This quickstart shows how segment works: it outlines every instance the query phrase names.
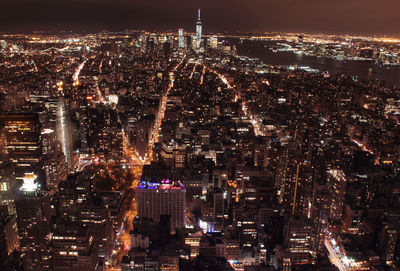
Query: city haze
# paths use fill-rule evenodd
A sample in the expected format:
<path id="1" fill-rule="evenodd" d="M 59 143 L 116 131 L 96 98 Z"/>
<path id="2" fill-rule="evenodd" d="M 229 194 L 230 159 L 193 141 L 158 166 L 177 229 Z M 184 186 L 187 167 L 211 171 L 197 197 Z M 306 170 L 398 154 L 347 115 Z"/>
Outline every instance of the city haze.
<path id="1" fill-rule="evenodd" d="M 57 31 L 61 30 L 97 32 L 106 29 L 112 31 L 118 31 L 126 29 L 140 29 L 157 30 L 174 29 L 178 27 L 183 27 L 194 32 L 193 21 L 197 7 L 203 9 L 203 19 L 208 23 L 204 25 L 205 31 L 284 31 L 371 35 L 383 35 L 400 36 L 399 26 L 400 20 L 398 13 L 400 2 L 395 0 L 357 0 L 349 1 L 341 0 L 333 1 L 303 0 L 297 1 L 289 0 L 277 1 L 265 0 L 231 1 L 223 0 L 217 1 L 205 0 L 201 1 L 159 0 L 145 1 L 141 0 L 137 1 L 119 0 L 115 1 L 105 0 L 61 0 L 57 1 L 41 0 L 3 0 L 0 15 L 0 31 L 7 32 L 29 32 L 37 30 Z"/>

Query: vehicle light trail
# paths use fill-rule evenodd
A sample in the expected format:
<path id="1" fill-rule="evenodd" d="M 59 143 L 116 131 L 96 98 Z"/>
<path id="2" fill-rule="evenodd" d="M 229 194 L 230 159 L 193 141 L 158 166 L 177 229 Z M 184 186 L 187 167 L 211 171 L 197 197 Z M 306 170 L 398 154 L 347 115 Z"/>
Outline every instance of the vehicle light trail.
<path id="1" fill-rule="evenodd" d="M 194 73 L 197 66 L 197 64 L 195 64 L 189 77 L 189 79 L 192 79 Z"/>
<path id="2" fill-rule="evenodd" d="M 102 59 L 99 65 L 99 72 L 101 75 L 102 71 L 102 68 L 104 59 Z"/>
<path id="3" fill-rule="evenodd" d="M 259 122 L 253 116 L 249 114 L 247 106 L 245 102 L 243 100 L 242 103 L 242 110 L 246 116 L 250 117 L 250 121 L 254 129 L 254 132 L 256 136 L 265 136 L 265 133 L 262 132 Z M 227 89 L 234 89 L 235 91 L 235 95 L 234 102 L 238 102 L 237 101 L 240 97 L 240 93 L 232 87 L 224 75 L 220 74 L 220 73 L 213 69 L 209 68 L 210 71 L 217 75 L 222 82 L 229 88 Z"/>
<path id="4" fill-rule="evenodd" d="M 86 62 L 86 60 L 82 62 L 78 67 L 74 73 L 72 79 L 73 77 L 73 86 L 78 86 L 79 84 L 79 75 L 84 66 Z"/>
<path id="5" fill-rule="evenodd" d="M 259 123 L 253 116 L 249 114 L 248 109 L 246 103 L 242 101 L 242 110 L 245 114 L 247 116 L 250 118 L 250 121 L 253 126 L 255 135 L 258 136 L 265 136 L 265 133 L 262 132 Z"/>
<path id="6" fill-rule="evenodd" d="M 174 86 L 174 79 L 170 77 L 170 81 L 167 89 L 165 93 L 162 97 L 161 99 L 161 103 L 159 111 L 157 115 L 153 129 L 152 136 L 148 146 L 146 154 L 144 158 L 144 163 L 148 163 L 152 156 L 153 148 L 154 143 L 158 141 L 159 134 L 159 130 L 160 128 L 165 114 L 168 97 L 169 94 L 171 90 Z M 186 57 L 186 54 L 182 59 L 177 65 L 173 67 L 171 71 L 172 73 L 176 71 L 182 64 Z"/>
<path id="7" fill-rule="evenodd" d="M 142 166 L 151 161 L 152 154 L 152 150 L 154 145 L 158 140 L 159 133 L 158 133 L 161 126 L 162 120 L 165 114 L 166 107 L 168 96 L 170 92 L 174 85 L 173 77 L 171 78 L 166 91 L 161 98 L 161 102 L 155 121 L 152 131 L 151 138 L 149 142 L 147 147 L 147 151 L 145 157 L 141 157 L 137 151 L 133 148 L 130 148 L 126 137 L 124 133 L 123 138 L 124 146 L 125 153 L 128 158 L 129 162 L 132 166 Z M 186 54 L 180 62 L 171 69 L 171 72 L 175 72 L 183 63 L 186 57 Z"/>
<path id="8" fill-rule="evenodd" d="M 105 102 L 101 92 L 98 85 L 98 82 L 96 82 L 96 88 L 97 94 L 99 98 L 99 101 L 104 104 Z"/>
<path id="9" fill-rule="evenodd" d="M 337 254 L 334 249 L 330 243 L 330 242 L 327 237 L 324 242 L 325 246 L 327 249 L 329 253 L 330 259 L 335 266 L 341 271 L 346 271 L 348 270 L 342 262 L 340 258 Z"/>
<path id="10" fill-rule="evenodd" d="M 225 76 L 217 72 L 216 70 L 209 68 L 210 71 L 217 75 L 222 82 L 229 88 L 227 89 L 231 89 L 233 88 L 228 81 Z"/>
<path id="11" fill-rule="evenodd" d="M 206 71 L 206 66 L 204 65 L 202 65 L 203 67 L 202 73 L 200 81 L 200 85 L 203 85 L 204 79 L 204 75 Z"/>
<path id="12" fill-rule="evenodd" d="M 353 139 L 353 142 L 357 145 L 365 152 L 367 152 L 373 155 L 374 155 L 374 152 L 366 147 L 366 146 L 357 140 L 355 139 Z"/>
<path id="13" fill-rule="evenodd" d="M 144 165 L 152 159 L 152 151 L 154 143 L 158 140 L 158 132 L 161 126 L 162 120 L 164 116 L 166 108 L 168 94 L 169 94 L 174 85 L 174 80 L 170 77 L 170 81 L 166 91 L 163 95 L 161 99 L 161 103 L 152 132 L 152 137 L 149 142 L 147 148 L 147 152 L 144 159 L 141 158 L 133 147 L 129 147 L 128 140 L 124 131 L 123 134 L 123 145 L 124 153 L 127 158 L 130 168 L 131 173 L 135 176 L 134 180 L 132 181 L 131 188 L 135 190 L 141 176 Z M 130 237 L 129 233 L 133 226 L 132 222 L 134 218 L 137 214 L 137 207 L 135 198 L 132 199 L 131 205 L 128 211 L 125 216 L 126 223 L 125 221 L 126 228 L 121 234 L 120 239 L 123 245 L 122 254 L 121 252 L 120 257 L 127 254 L 130 247 Z M 177 65 L 172 68 L 171 72 L 175 72 L 180 66 L 183 62 L 186 57 L 186 54 L 181 61 Z M 106 269 L 111 270 L 117 269 L 113 267 L 114 269 Z"/>
<path id="14" fill-rule="evenodd" d="M 128 140 L 124 132 L 123 133 L 122 135 L 123 139 L 123 149 L 126 156 L 127 158 L 128 156 L 128 161 L 129 165 L 133 168 L 139 166 L 143 166 L 143 162 L 139 159 L 139 157 L 134 149 L 129 147 Z"/>

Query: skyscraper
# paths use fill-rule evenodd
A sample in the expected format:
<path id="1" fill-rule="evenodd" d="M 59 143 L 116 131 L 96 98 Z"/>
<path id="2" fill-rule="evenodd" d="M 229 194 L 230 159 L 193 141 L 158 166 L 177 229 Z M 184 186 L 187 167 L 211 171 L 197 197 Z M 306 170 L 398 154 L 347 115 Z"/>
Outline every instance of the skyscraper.
<path id="1" fill-rule="evenodd" d="M 15 202 L 17 214 L 17 224 L 19 232 L 21 252 L 24 270 L 50 270 L 50 250 L 51 222 L 50 196 L 40 190 L 36 181 L 37 176 L 33 174 L 26 174 L 24 178 L 24 183 L 21 189 L 21 194 L 16 198 Z"/>
<path id="2" fill-rule="evenodd" d="M 93 238 L 88 228 L 77 222 L 73 223 L 63 223 L 57 224 L 56 228 L 53 230 L 53 234 L 51 242 L 51 255 L 52 267 L 54 271 L 69 270 L 95 270 L 95 266 L 97 262 L 97 253 Z"/>
<path id="3" fill-rule="evenodd" d="M 200 9 L 198 9 L 198 19 L 196 25 L 196 37 L 197 45 L 197 49 L 199 49 L 201 45 L 202 35 L 202 24 L 200 14 Z"/>
<path id="4" fill-rule="evenodd" d="M 87 226 L 89 229 L 89 233 L 93 235 L 93 240 L 97 248 L 98 257 L 104 259 L 105 261 L 109 261 L 111 256 L 114 243 L 115 237 L 112 227 L 112 222 L 110 219 L 110 211 L 105 205 L 101 198 L 101 197 L 93 195 L 88 198 L 80 207 L 79 205 L 78 219 L 82 224 L 83 226 Z"/>
<path id="5" fill-rule="evenodd" d="M 337 224 L 341 225 L 343 223 L 342 219 L 343 215 L 345 196 L 346 180 L 343 170 L 328 170 L 328 187 L 330 188 L 331 198 L 330 219 L 333 224 Z"/>
<path id="6" fill-rule="evenodd" d="M 69 171 L 72 171 L 74 167 L 73 162 L 73 157 L 72 136 L 71 127 L 69 114 L 69 110 L 67 110 L 66 101 L 63 96 L 58 96 L 57 113 L 57 136 L 62 145 L 62 150 L 65 156 L 66 162 L 67 162 Z"/>
<path id="7" fill-rule="evenodd" d="M 287 162 L 285 164 L 283 176 L 284 176 L 283 181 L 281 187 L 281 194 L 282 206 L 284 213 L 294 215 L 307 215 L 308 212 L 312 189 L 312 184 L 310 167 L 310 163 L 303 159 L 305 158 L 300 156 L 296 156 L 293 154 L 289 154 Z"/>
<path id="8" fill-rule="evenodd" d="M 0 266 L 0 270 L 11 270 L 9 260 L 9 256 L 15 249 L 19 247 L 19 242 L 15 217 L 14 215 L 9 215 L 8 208 L 4 205 L 0 205 L 0 261 L 1 259 Z"/>
<path id="9" fill-rule="evenodd" d="M 2 163 L 0 163 L 0 205 L 7 205 L 9 213 L 12 215 L 15 215 L 14 192 L 14 191 L 18 189 L 18 182 L 15 178 L 13 172 L 12 164 L 7 161 L 2 161 Z"/>
<path id="10" fill-rule="evenodd" d="M 312 221 L 304 217 L 293 216 L 288 218 L 285 230 L 285 242 L 288 248 L 290 255 L 290 259 L 293 264 L 305 264 L 310 263 L 311 257 L 313 253 L 312 245 L 313 241 L 314 231 Z"/>
<path id="11" fill-rule="evenodd" d="M 43 163 L 43 168 L 45 176 L 46 182 L 46 189 L 56 189 L 59 182 L 64 181 L 66 178 L 69 171 L 65 159 L 62 149 L 61 142 L 57 141 L 56 134 L 55 130 L 51 129 L 42 130 L 41 134 L 42 138 L 42 145 L 43 155 L 42 159 Z"/>
<path id="12" fill-rule="evenodd" d="M 381 260 L 385 262 L 385 264 L 391 266 L 395 258 L 396 245 L 398 242 L 399 231 L 399 227 L 398 221 L 389 218 L 385 218 L 382 224 L 383 224 L 379 234 L 379 241 L 378 243 Z"/>
<path id="13" fill-rule="evenodd" d="M 45 183 L 42 166 L 42 151 L 41 128 L 38 116 L 37 114 L 8 114 L 3 117 L 5 129 L 6 143 L 6 148 L 9 160 L 15 169 L 15 178 L 19 180 L 21 183 L 25 173 L 34 172 L 38 177 L 39 182 L 43 184 Z"/>
<path id="14" fill-rule="evenodd" d="M 178 31 L 178 44 L 179 48 L 185 48 L 184 35 L 184 31 L 181 27 Z"/>
<path id="15" fill-rule="evenodd" d="M 223 230 L 224 223 L 225 205 L 223 193 L 222 191 L 215 191 L 214 196 L 214 213 L 215 229 Z"/>

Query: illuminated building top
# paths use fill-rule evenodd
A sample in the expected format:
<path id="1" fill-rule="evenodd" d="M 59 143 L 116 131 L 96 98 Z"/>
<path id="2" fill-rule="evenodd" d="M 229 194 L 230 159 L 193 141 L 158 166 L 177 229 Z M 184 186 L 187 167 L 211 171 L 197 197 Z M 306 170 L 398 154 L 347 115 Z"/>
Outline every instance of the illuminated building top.
<path id="1" fill-rule="evenodd" d="M 201 48 L 200 47 L 202 36 L 202 24 L 200 14 L 200 9 L 198 9 L 198 19 L 196 25 L 196 34 L 197 48 Z"/>
<path id="2" fill-rule="evenodd" d="M 185 190 L 185 188 L 183 184 L 179 181 L 176 182 L 169 179 L 162 179 L 162 180 L 155 182 L 144 180 L 142 180 L 138 183 L 137 188 L 138 189 L 151 189 L 170 190 Z"/>
<path id="3" fill-rule="evenodd" d="M 25 175 L 23 179 L 23 184 L 21 188 L 21 190 L 25 191 L 26 192 L 33 192 L 37 190 L 38 188 L 38 184 L 39 183 L 35 182 L 37 178 L 37 175 L 33 173 L 25 173 Z"/>

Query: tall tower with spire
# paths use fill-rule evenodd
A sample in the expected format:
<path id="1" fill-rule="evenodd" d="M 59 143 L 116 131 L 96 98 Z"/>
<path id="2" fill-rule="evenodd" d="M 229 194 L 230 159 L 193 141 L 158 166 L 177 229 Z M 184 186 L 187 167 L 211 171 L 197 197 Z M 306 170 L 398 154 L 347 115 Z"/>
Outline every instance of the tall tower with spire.
<path id="1" fill-rule="evenodd" d="M 199 8 L 198 10 L 198 19 L 196 25 L 196 33 L 197 49 L 201 48 L 200 47 L 202 38 L 202 27 L 201 16 L 201 12 Z"/>

